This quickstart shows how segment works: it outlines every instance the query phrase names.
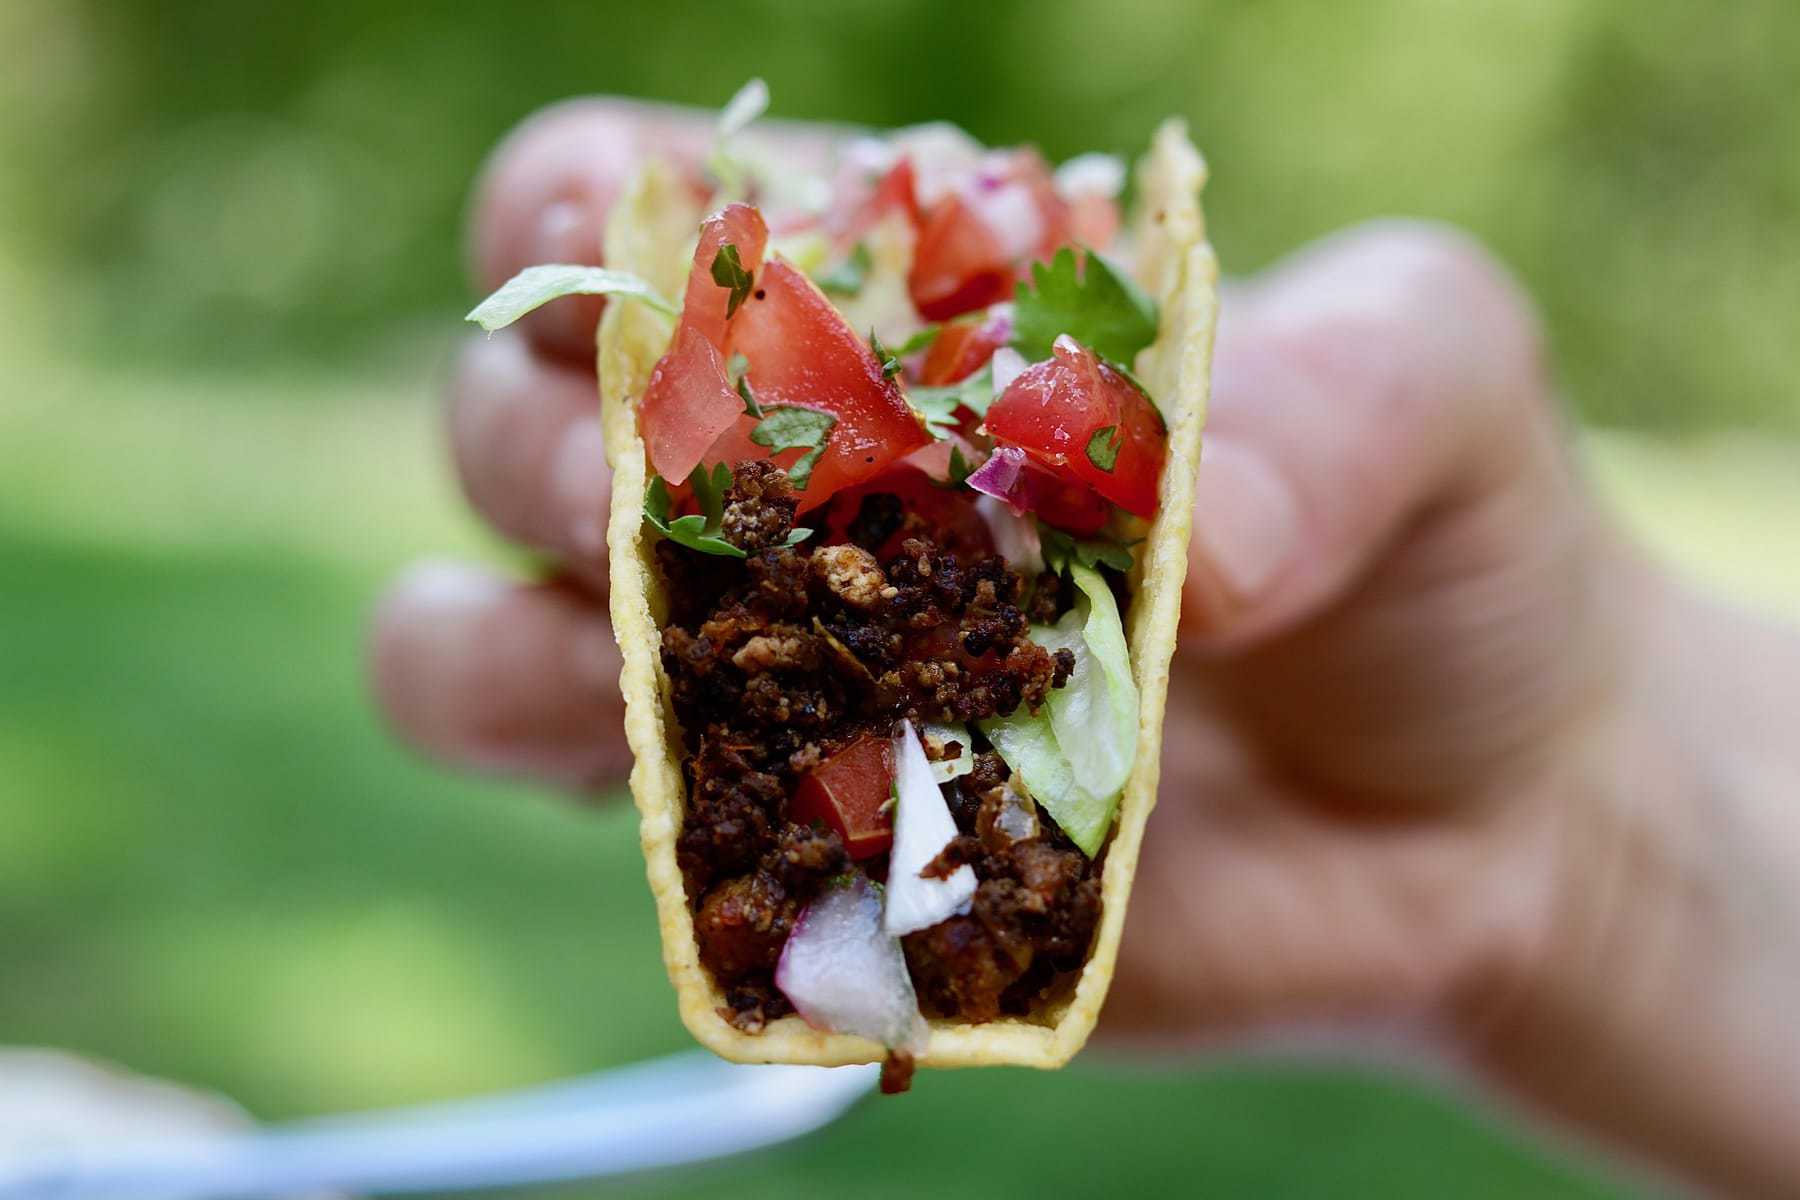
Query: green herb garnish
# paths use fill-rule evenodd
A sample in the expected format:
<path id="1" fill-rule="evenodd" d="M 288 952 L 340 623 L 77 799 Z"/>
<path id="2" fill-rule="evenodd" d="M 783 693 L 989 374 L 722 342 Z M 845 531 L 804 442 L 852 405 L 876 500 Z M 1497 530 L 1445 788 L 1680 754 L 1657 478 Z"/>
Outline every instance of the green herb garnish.
<path id="1" fill-rule="evenodd" d="M 1030 362 L 1051 357 L 1054 339 L 1065 333 L 1106 359 L 1129 364 L 1155 337 L 1157 329 L 1156 305 L 1125 273 L 1097 252 L 1086 250 L 1079 265 L 1074 249 L 1063 247 L 1049 263 L 1033 263 L 1031 283 L 1019 282 L 1015 297 L 1013 346 Z"/>
<path id="2" fill-rule="evenodd" d="M 660 477 L 653 478 L 646 492 L 645 520 L 671 540 L 699 552 L 721 556 L 745 558 L 745 551 L 722 537 L 723 498 L 732 481 L 731 470 L 720 463 L 709 474 L 703 465 L 695 468 L 687 480 L 702 511 L 670 520 L 671 500 L 665 481 Z"/>
<path id="3" fill-rule="evenodd" d="M 902 364 L 898 355 L 884 346 L 875 332 L 871 330 L 869 336 L 869 344 L 880 365 L 884 378 L 891 379 L 898 375 L 902 368 Z"/>
<path id="4" fill-rule="evenodd" d="M 1114 469 L 1123 438 L 1118 425 L 1108 425 L 1095 430 L 1088 441 L 1085 450 L 1087 459 L 1097 469 L 1110 474 Z"/>
<path id="5" fill-rule="evenodd" d="M 717 285 L 730 290 L 726 316 L 729 320 L 749 295 L 754 285 L 754 274 L 743 267 L 738 250 L 734 243 L 725 243 L 715 255 L 710 268 L 712 278 Z"/>
<path id="6" fill-rule="evenodd" d="M 858 242 L 847 258 L 829 271 L 817 277 L 816 282 L 823 291 L 831 294 L 852 297 L 859 295 L 866 283 L 868 274 L 874 265 L 872 255 L 866 243 Z"/>
<path id="7" fill-rule="evenodd" d="M 904 357 L 928 348 L 936 341 L 942 331 L 943 326 L 934 324 L 925 326 L 910 336 L 896 351 L 899 356 Z"/>
<path id="8" fill-rule="evenodd" d="M 954 423 L 954 413 L 959 406 L 968 408 L 979 417 L 984 417 L 994 398 L 991 365 L 954 384 L 941 387 L 914 387 L 907 392 L 908 400 L 925 418 L 935 437 L 942 437 Z"/>
<path id="9" fill-rule="evenodd" d="M 837 421 L 833 415 L 816 410 L 789 406 L 765 408 L 766 415 L 750 433 L 751 440 L 778 453 L 784 450 L 799 448 L 809 451 L 787 469 L 788 478 L 795 488 L 805 490 L 810 480 L 810 474 L 827 443 L 829 432 Z"/>

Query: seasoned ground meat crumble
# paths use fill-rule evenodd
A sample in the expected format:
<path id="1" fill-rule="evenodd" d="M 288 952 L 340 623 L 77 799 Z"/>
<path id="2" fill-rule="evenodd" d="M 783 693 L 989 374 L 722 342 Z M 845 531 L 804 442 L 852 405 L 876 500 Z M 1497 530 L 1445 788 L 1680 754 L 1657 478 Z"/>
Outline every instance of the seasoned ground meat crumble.
<path id="1" fill-rule="evenodd" d="M 862 735 L 893 736 L 899 721 L 969 723 L 1041 704 L 1075 666 L 1069 650 L 1052 655 L 1026 637 L 1029 621 L 1053 621 L 1064 599 L 1056 575 L 1044 574 L 1029 590 L 1001 558 L 925 522 L 895 495 L 877 491 L 861 496 L 843 527 L 847 540 L 824 546 L 822 535 L 786 547 L 798 503 L 784 472 L 764 461 L 739 465 L 725 500 L 722 536 L 747 552 L 743 560 L 699 553 L 664 539 L 655 548 L 670 604 L 661 653 L 685 739 L 688 804 L 676 851 L 694 916 L 700 955 L 727 997 L 723 1014 L 747 1032 L 792 1011 L 772 975 L 795 918 L 825 880 L 853 868 L 885 881 L 886 854 L 852 863 L 836 832 L 788 820 L 788 798 L 802 775 Z M 1080 968 L 1099 915 L 1101 862 L 1083 856 L 1042 811 L 1026 827 L 1005 817 L 1009 769 L 976 732 L 970 744 L 929 745 L 932 758 L 974 755 L 973 770 L 956 781 L 947 798 L 960 834 L 928 870 L 947 873 L 966 862 L 980 881 L 970 911 L 903 939 L 905 954 L 925 1013 L 975 1022 L 1028 1013 L 1060 973 Z"/>

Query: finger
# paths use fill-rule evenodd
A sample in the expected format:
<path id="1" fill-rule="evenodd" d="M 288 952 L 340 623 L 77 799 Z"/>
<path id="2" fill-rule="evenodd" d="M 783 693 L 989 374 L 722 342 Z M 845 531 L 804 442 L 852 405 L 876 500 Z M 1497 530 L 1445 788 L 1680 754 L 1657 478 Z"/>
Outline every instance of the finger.
<path id="1" fill-rule="evenodd" d="M 510 330 L 491 336 L 473 335 L 455 365 L 449 389 L 449 433 L 460 482 L 470 503 L 502 534 L 554 556 L 601 596 L 606 592 L 605 533 L 610 484 L 599 417 L 595 377 L 591 368 L 544 358 L 529 346 L 524 336 Z"/>
<path id="2" fill-rule="evenodd" d="M 1419 512 L 1494 485 L 1534 449 L 1533 421 L 1519 417 L 1518 404 L 1547 400 L 1535 315 L 1493 260 L 1463 236 L 1424 225 L 1392 223 L 1356 229 L 1311 248 L 1233 295 L 1220 324 L 1214 374 L 1214 394 L 1199 477 L 1187 608 L 1191 633 L 1223 649 L 1249 644 L 1291 629 L 1338 598 L 1402 526 Z"/>
<path id="3" fill-rule="evenodd" d="M 378 608 L 371 633 L 372 684 L 380 706 L 397 734 L 416 749 L 450 764 L 531 778 L 574 789 L 598 787 L 622 779 L 631 759 L 623 737 L 623 706 L 618 685 L 620 657 L 603 612 L 579 591 L 555 585 L 518 585 L 469 567 L 429 563 L 415 568 L 395 584 Z"/>
<path id="4" fill-rule="evenodd" d="M 691 172 L 701 186 L 701 164 L 713 144 L 716 112 L 592 97 L 555 105 L 526 120 L 497 148 L 476 187 L 471 220 L 472 274 L 484 295 L 527 266 L 549 262 L 600 264 L 602 231 L 607 213 L 639 165 L 653 155 Z M 570 297 L 546 306 L 520 323 L 530 339 L 549 354 L 586 361 L 594 356 L 594 332 L 605 301 L 599 297 Z M 776 151 L 786 161 L 820 167 L 841 132 L 827 127 L 760 121 L 746 139 Z"/>
<path id="5" fill-rule="evenodd" d="M 527 266 L 550 262 L 600 264 L 602 231 L 606 214 L 639 164 L 650 153 L 660 154 L 678 166 L 697 167 L 710 135 L 702 114 L 601 98 L 572 101 L 552 106 L 527 119 L 498 146 L 476 187 L 471 222 L 472 274 L 484 295 Z M 570 297 L 546 306 L 519 324 L 529 338 L 546 352 L 571 359 L 592 360 L 594 333 L 603 304 L 602 297 Z"/>

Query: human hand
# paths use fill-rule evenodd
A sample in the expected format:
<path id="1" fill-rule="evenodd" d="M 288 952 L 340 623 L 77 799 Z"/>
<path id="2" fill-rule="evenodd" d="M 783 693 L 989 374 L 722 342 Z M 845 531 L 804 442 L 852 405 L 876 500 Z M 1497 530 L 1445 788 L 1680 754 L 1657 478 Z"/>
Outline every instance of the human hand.
<path id="1" fill-rule="evenodd" d="M 1183 630 L 1169 701 L 1160 807 L 1152 820 L 1105 1029 L 1115 1037 L 1200 1042 L 1306 1024 L 1368 1022 L 1440 1035 L 1495 1080 L 1598 1133 L 1735 1183 L 1734 1167 L 1770 1147 L 1754 1110 L 1781 1093 L 1742 1087 L 1725 1071 L 1737 1046 L 1708 1040 L 1712 1063 L 1683 1060 L 1681 1027 L 1625 1018 L 1640 989 L 1686 986 L 1693 964 L 1660 938 L 1706 939 L 1707 924 L 1687 919 L 1647 932 L 1634 914 L 1681 909 L 1664 893 L 1700 882 L 1671 868 L 1698 754 L 1658 736 L 1667 708 L 1643 697 L 1681 686 L 1664 644 L 1672 610 L 1723 621 L 1683 600 L 1615 540 L 1574 473 L 1531 310 L 1504 274 L 1466 238 L 1432 227 L 1392 224 L 1343 233 L 1228 294 L 1219 335 Z M 457 467 L 470 501 L 504 534 L 556 557 L 567 569 L 555 583 L 517 585 L 460 568 L 414 573 L 384 601 L 373 638 L 376 688 L 398 732 L 447 761 L 587 788 L 618 781 L 625 768 L 617 653 L 605 620 L 604 520 L 609 485 L 596 410 L 592 338 L 600 302 L 570 299 L 464 351 L 453 377 L 450 426 Z M 708 138 L 697 117 L 604 101 L 558 108 L 526 125 L 498 154 L 479 189 L 473 230 L 477 284 L 486 290 L 535 261 L 595 261 L 601 214 L 645 151 L 697 160 Z M 1655 1074 L 1684 1067 L 1682 1091 L 1716 1102 L 1703 1114 Z M 789 130 L 800 154 L 817 152 L 827 135 Z"/>

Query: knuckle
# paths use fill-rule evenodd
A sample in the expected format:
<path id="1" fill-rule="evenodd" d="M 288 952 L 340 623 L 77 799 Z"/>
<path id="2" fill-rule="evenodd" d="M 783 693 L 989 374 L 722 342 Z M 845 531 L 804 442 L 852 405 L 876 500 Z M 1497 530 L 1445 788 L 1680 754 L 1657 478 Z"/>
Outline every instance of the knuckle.
<path id="1" fill-rule="evenodd" d="M 1468 232 L 1443 223 L 1419 220 L 1390 220 L 1364 226 L 1360 235 L 1367 239 L 1366 252 L 1381 265 L 1393 303 L 1391 315 L 1402 336 L 1415 336 L 1419 328 L 1438 329 L 1454 326 L 1501 354 L 1502 359 L 1536 366 L 1543 354 L 1543 335 L 1537 311 L 1515 276 L 1485 244 Z"/>

